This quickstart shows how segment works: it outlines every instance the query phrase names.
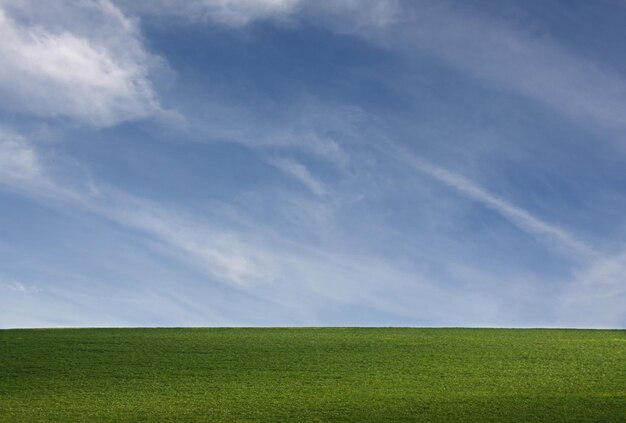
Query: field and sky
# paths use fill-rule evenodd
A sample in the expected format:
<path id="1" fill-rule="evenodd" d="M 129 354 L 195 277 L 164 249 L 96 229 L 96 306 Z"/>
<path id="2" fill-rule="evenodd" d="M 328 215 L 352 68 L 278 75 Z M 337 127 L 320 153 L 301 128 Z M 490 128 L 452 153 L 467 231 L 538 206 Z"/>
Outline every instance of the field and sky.
<path id="1" fill-rule="evenodd" d="M 626 422 L 626 0 L 0 0 L 0 422 L 201 421 L 471 421 Z"/>
<path id="2" fill-rule="evenodd" d="M 626 422 L 626 331 L 362 328 L 222 329 L 77 329 L 0 331 L 0 422 L 204 421 L 209 422 L 373 422 L 396 421 L 436 422 Z"/>

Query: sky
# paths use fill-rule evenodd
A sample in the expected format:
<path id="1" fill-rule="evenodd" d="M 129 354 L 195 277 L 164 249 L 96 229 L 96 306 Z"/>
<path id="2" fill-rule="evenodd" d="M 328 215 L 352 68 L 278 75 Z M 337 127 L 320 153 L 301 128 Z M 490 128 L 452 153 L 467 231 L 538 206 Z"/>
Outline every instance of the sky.
<path id="1" fill-rule="evenodd" d="M 142 3 L 127 0 L 0 0 L 0 327 L 195 326 L 453 326 L 626 328 L 626 26 L 626 3 L 621 0 L 434 1 L 404 0 L 156 0 Z"/>

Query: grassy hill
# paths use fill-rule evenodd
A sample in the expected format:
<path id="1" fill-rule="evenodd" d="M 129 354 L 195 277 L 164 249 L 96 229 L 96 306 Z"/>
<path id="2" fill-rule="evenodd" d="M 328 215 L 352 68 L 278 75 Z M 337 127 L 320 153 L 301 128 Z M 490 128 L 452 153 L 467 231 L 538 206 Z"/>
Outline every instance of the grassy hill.
<path id="1" fill-rule="evenodd" d="M 498 422 L 515 421 L 626 422 L 626 331 L 554 330 L 309 328 L 303 329 L 81 329 L 0 331 L 0 422 L 212 421 L 323 422 L 445 421 Z"/>

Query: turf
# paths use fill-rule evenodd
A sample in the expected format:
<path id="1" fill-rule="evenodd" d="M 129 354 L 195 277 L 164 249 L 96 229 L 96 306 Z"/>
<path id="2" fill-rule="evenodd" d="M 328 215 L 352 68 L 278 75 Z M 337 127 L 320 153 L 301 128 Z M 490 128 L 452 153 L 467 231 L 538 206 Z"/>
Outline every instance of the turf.
<path id="1" fill-rule="evenodd" d="M 208 421 L 223 422 L 344 422 L 426 421 L 439 422 L 536 422 L 626 422 L 626 331 L 552 330 L 353 328 L 310 328 L 302 329 L 80 329 L 0 331 L 0 422 Z"/>

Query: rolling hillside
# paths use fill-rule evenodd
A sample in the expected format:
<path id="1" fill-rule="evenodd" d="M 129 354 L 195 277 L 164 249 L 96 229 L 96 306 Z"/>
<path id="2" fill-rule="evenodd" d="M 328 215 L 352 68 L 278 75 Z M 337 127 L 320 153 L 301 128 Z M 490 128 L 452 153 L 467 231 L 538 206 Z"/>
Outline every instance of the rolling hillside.
<path id="1" fill-rule="evenodd" d="M 137 421 L 292 422 L 476 421 L 626 422 L 626 331 L 461 329 L 348 328 L 269 329 L 106 329 L 0 330 L 0 422 L 27 422 L 50 421 L 77 422 Z"/>

